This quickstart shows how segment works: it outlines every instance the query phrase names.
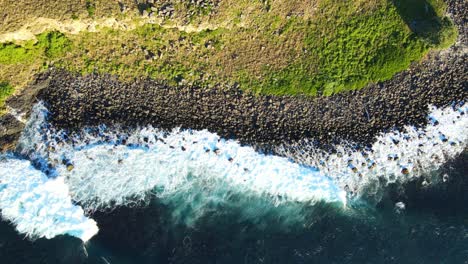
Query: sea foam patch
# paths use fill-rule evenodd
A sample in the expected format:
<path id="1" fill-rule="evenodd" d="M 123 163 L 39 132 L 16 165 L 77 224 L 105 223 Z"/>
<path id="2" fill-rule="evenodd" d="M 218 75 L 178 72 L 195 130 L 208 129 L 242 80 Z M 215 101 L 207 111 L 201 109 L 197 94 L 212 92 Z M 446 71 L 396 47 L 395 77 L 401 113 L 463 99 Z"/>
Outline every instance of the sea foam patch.
<path id="1" fill-rule="evenodd" d="M 305 204 L 313 204 L 320 202 L 346 204 L 346 193 L 335 185 L 331 179 L 314 168 L 300 165 L 282 157 L 260 154 L 251 147 L 243 146 L 233 140 L 225 140 L 214 134 L 207 131 L 175 130 L 168 132 L 149 127 L 126 131 L 114 128 L 110 129 L 103 126 L 85 129 L 76 134 L 67 134 L 62 131 L 56 131 L 47 123 L 47 111 L 42 104 L 37 104 L 19 143 L 18 150 L 39 165 L 48 176 L 62 178 L 69 187 L 72 199 L 90 211 L 122 205 L 130 205 L 143 200 L 150 194 L 155 195 L 164 203 L 175 205 L 174 214 L 189 215 L 191 222 L 218 205 L 225 205 L 237 198 L 236 204 L 243 204 L 244 217 L 251 219 L 259 215 L 268 214 L 270 210 L 264 201 L 269 200 L 272 208 L 288 202 L 301 202 Z M 254 206 L 254 197 L 261 197 L 261 202 Z"/>
<path id="2" fill-rule="evenodd" d="M 223 184 L 262 195 L 303 202 L 327 201 L 346 203 L 345 192 L 341 190 L 327 177 L 321 174 L 317 169 L 296 164 L 285 158 L 260 154 L 256 152 L 250 147 L 244 147 L 234 141 L 227 141 L 207 131 L 181 131 L 177 130 L 167 133 L 149 127 L 124 135 L 103 130 L 84 133 L 72 143 L 61 141 L 51 143 L 47 149 L 55 149 L 47 152 L 48 157 L 60 177 L 64 177 L 70 188 L 73 199 L 92 209 L 110 205 L 124 205 L 129 198 L 141 200 L 148 191 L 152 191 L 161 197 L 167 197 L 183 189 L 189 188 L 195 182 L 203 181 L 206 185 Z"/>
<path id="3" fill-rule="evenodd" d="M 307 141 L 281 147 L 277 151 L 299 163 L 317 167 L 321 171 L 333 178 L 334 182 L 357 197 L 375 195 L 384 189 L 390 183 L 402 184 L 423 176 L 427 178 L 426 184 L 439 179 L 430 177 L 432 173 L 437 171 L 443 164 L 461 154 L 468 147 L 468 106 L 464 104 L 455 104 L 445 108 L 440 108 L 429 106 L 428 124 L 423 127 L 406 126 L 402 131 L 393 131 L 379 135 L 370 148 L 358 150 L 346 145 L 335 146 L 337 150 L 334 154 L 316 148 Z"/>
<path id="4" fill-rule="evenodd" d="M 68 186 L 64 183 L 63 178 L 50 179 L 43 173 L 33 167 L 29 161 L 3 157 L 0 160 L 0 206 L 2 217 L 7 220 L 11 221 L 19 232 L 31 238 L 37 238 L 44 237 L 49 239 L 59 235 L 67 234 L 79 238 L 85 242 L 95 235 L 98 231 L 95 221 L 86 217 L 82 208 L 73 204 L 69 195 Z"/>
<path id="5" fill-rule="evenodd" d="M 59 234 L 71 234 L 86 240 L 98 230 L 84 216 L 80 208 L 73 207 L 69 197 L 91 211 L 143 201 L 148 194 L 156 195 L 164 203 L 175 205 L 174 214 L 203 216 L 204 210 L 215 205 L 240 204 L 234 209 L 241 210 L 250 219 L 271 213 L 270 208 L 287 204 L 314 204 L 318 202 L 346 204 L 348 194 L 371 195 L 386 187 L 373 183 L 378 182 L 405 182 L 437 169 L 446 161 L 457 156 L 466 148 L 468 137 L 467 107 L 431 108 L 430 125 L 423 128 L 406 127 L 405 131 L 394 131 L 380 135 L 370 149 L 358 150 L 337 145 L 338 153 L 327 153 L 309 144 L 299 144 L 284 150 L 282 156 L 264 155 L 247 146 L 241 146 L 237 141 L 225 140 L 208 131 L 176 130 L 169 132 L 160 130 L 150 126 L 129 131 L 102 126 L 84 129 L 80 133 L 68 134 L 63 131 L 56 131 L 47 121 L 47 111 L 42 104 L 37 104 L 19 142 L 18 151 L 36 164 L 42 171 L 35 170 L 28 162 L 9 159 L 2 162 L 2 172 L 9 168 L 9 175 L 0 175 L 8 182 L 32 182 L 31 187 L 27 184 L 14 193 L 33 193 L 42 201 L 40 194 L 49 193 L 45 197 L 52 199 L 50 203 L 36 203 L 43 206 L 39 213 L 35 202 L 29 202 L 22 212 L 20 202 L 15 204 L 20 207 L 9 208 L 9 200 L 20 199 L 7 190 L 0 206 L 5 209 L 4 217 L 16 223 L 21 233 L 50 237 Z M 63 214 L 58 228 L 50 230 L 38 224 L 47 218 L 46 224 L 55 223 L 54 214 Z M 270 206 L 262 202 L 255 206 L 254 197 L 271 200 Z M 59 210 L 45 206 L 59 203 L 63 203 Z M 301 212 L 291 206 L 283 212 Z"/>

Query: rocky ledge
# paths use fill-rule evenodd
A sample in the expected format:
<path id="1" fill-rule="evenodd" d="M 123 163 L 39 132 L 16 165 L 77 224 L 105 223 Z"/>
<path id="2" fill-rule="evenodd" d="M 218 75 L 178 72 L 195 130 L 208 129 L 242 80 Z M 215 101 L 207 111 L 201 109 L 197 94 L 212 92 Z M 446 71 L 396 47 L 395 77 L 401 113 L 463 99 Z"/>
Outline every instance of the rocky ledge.
<path id="1" fill-rule="evenodd" d="M 459 27 L 460 36 L 457 44 L 447 50 L 433 53 L 420 63 L 416 63 L 407 70 L 398 74 L 388 81 L 370 85 L 362 90 L 343 93 L 328 97 L 314 97 L 268 96 L 256 95 L 244 92 L 237 87 L 220 87 L 208 89 L 190 86 L 171 87 L 149 79 L 138 79 L 129 83 L 121 82 L 114 76 L 93 74 L 85 76 L 78 75 L 59 70 L 52 70 L 39 76 L 21 95 L 11 98 L 7 103 L 10 107 L 27 112 L 34 101 L 40 99 L 46 102 L 51 113 L 51 120 L 58 128 L 75 129 L 86 125 L 109 124 L 120 124 L 126 126 L 151 125 L 165 129 L 177 127 L 197 129 L 207 129 L 226 138 L 235 138 L 244 143 L 268 146 L 310 138 L 323 145 L 344 140 L 359 143 L 370 143 L 378 133 L 410 124 L 415 125 L 425 125 L 428 112 L 427 105 L 445 106 L 455 101 L 463 101 L 468 98 L 467 79 L 467 52 L 465 23 L 467 19 L 465 1 L 448 1 L 450 14 Z M 20 124 L 12 121 L 11 115 L 5 115 L 1 125 L 6 127 L 0 131 L 0 146 L 6 146 L 17 138 Z"/>

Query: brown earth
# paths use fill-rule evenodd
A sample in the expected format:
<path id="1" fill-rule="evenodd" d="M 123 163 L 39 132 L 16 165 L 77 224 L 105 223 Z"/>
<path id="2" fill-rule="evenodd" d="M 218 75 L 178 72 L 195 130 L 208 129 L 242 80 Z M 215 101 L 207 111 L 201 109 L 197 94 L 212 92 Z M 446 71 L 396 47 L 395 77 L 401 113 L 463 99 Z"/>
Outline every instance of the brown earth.
<path id="1" fill-rule="evenodd" d="M 388 81 L 371 85 L 359 91 L 347 92 L 328 97 L 259 96 L 244 92 L 237 87 L 220 87 L 208 89 L 190 86 L 171 87 L 149 79 L 138 79 L 132 82 L 121 82 L 114 76 L 91 74 L 84 77 L 55 69 L 41 75 L 21 94 L 10 99 L 7 103 L 12 108 L 26 112 L 39 97 L 46 102 L 51 112 L 51 120 L 56 126 L 69 129 L 75 129 L 86 125 L 109 124 L 121 124 L 130 126 L 151 124 L 166 129 L 177 127 L 197 129 L 207 129 L 227 138 L 236 138 L 243 143 L 270 146 L 312 137 L 320 145 L 325 145 L 343 140 L 366 144 L 371 142 L 378 133 L 395 128 L 400 128 L 407 124 L 420 125 L 425 124 L 428 111 L 427 105 L 445 106 L 455 101 L 463 101 L 468 98 L 467 79 L 466 29 L 465 25 L 467 20 L 466 1 L 448 1 L 449 11 L 460 30 L 459 43 L 447 50 L 433 53 L 420 63 L 412 65 L 409 69 L 398 74 Z M 11 115 L 6 115 L 1 119 L 6 129 L 0 130 L 0 146 L 5 149 L 12 145 L 12 140 L 18 137 L 21 124 L 13 121 Z"/>

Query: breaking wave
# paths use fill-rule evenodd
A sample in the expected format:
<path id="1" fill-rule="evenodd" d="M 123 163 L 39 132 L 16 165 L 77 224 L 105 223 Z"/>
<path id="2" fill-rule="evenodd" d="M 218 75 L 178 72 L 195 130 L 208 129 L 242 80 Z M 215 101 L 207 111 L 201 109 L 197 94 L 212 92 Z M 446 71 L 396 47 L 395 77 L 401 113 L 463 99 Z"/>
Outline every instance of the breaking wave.
<path id="1" fill-rule="evenodd" d="M 64 202 L 70 203 L 70 198 L 87 212 L 141 204 L 155 197 L 173 208 L 173 217 L 190 226 L 199 218 L 215 211 L 218 205 L 232 205 L 239 209 L 245 217 L 251 220 L 273 214 L 282 220 L 282 224 L 296 224 L 303 220 L 302 205 L 326 204 L 340 208 L 364 197 L 378 197 L 388 183 L 404 183 L 436 170 L 448 160 L 457 156 L 466 148 L 468 129 L 467 106 L 455 105 L 443 109 L 431 108 L 430 124 L 423 128 L 406 127 L 404 131 L 394 131 L 380 135 L 371 147 L 359 150 L 344 145 L 336 147 L 336 153 L 330 153 L 317 149 L 306 141 L 276 149 L 282 156 L 266 155 L 255 151 L 252 147 L 244 146 L 233 140 L 225 140 L 207 131 L 182 130 L 164 131 L 150 126 L 131 130 L 103 126 L 83 129 L 80 133 L 68 133 L 56 130 L 47 122 L 47 109 L 41 104 L 37 104 L 18 144 L 17 154 L 30 160 L 36 168 L 31 167 L 28 161 L 20 161 L 14 157 L 4 158 L 0 164 L 18 183 L 27 184 L 40 176 L 43 181 L 36 185 L 58 184 L 53 190 L 43 187 L 43 196 L 52 197 L 49 193 L 60 192 Z M 90 225 L 84 227 L 82 222 L 91 221 L 84 217 L 78 206 L 73 205 L 82 223 L 69 218 L 60 218 L 65 224 L 83 232 L 86 236 L 50 226 L 40 229 L 33 227 L 23 227 L 23 215 L 16 211 L 5 217 L 5 203 L 0 203 L 4 217 L 14 222 L 21 233 L 30 233 L 32 229 L 35 236 L 49 237 L 59 234 L 70 234 L 86 240 L 97 231 Z M 29 204 L 31 208 L 42 207 L 44 212 L 62 213 L 62 209 L 52 209 L 40 199 Z M 32 173 L 23 174 L 19 168 L 28 165 Z M 5 196 L 6 189 L 0 189 L 0 195 Z"/>
<path id="2" fill-rule="evenodd" d="M 448 180 L 437 176 L 435 172 L 448 161 L 458 156 L 467 148 L 468 140 L 468 106 L 461 103 L 441 109 L 429 105 L 430 113 L 427 126 L 420 128 L 406 125 L 402 131 L 396 130 L 380 134 L 371 147 L 359 149 L 345 144 L 336 146 L 334 153 L 327 152 L 316 148 L 306 140 L 298 143 L 279 147 L 276 151 L 282 155 L 290 158 L 298 163 L 316 167 L 322 172 L 330 176 L 336 184 L 347 191 L 351 196 L 359 198 L 366 196 L 378 200 L 387 185 L 396 183 L 401 185 L 420 177 L 425 177 L 423 184 L 427 185 Z"/>
<path id="3" fill-rule="evenodd" d="M 66 234 L 77 237 L 84 241 L 88 240 L 97 233 L 98 229 L 95 221 L 84 216 L 84 212 L 79 206 L 73 205 L 68 192 L 68 186 L 64 183 L 63 178 L 52 179 L 48 179 L 46 175 L 32 166 L 29 161 L 12 158 L 1 157 L 0 162 L 0 207 L 3 218 L 14 223 L 19 232 L 31 238 L 43 237 L 48 238 L 52 238 L 58 235 Z"/>

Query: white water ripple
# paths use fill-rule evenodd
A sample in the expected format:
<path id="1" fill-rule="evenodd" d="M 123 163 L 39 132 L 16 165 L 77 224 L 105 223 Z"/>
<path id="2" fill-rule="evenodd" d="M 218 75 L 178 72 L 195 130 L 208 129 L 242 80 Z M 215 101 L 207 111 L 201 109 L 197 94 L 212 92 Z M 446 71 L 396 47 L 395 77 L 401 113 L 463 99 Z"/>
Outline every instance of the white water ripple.
<path id="1" fill-rule="evenodd" d="M 19 232 L 31 238 L 45 237 L 46 238 L 52 238 L 58 235 L 67 234 L 79 238 L 83 241 L 87 241 L 97 233 L 98 229 L 95 221 L 86 217 L 83 210 L 78 206 L 72 204 L 68 191 L 68 186 L 64 183 L 63 178 L 52 179 L 48 179 L 46 175 L 32 166 L 29 161 L 22 160 L 11 158 L 0 158 L 0 202 L 1 214 L 4 219 L 11 221 Z"/>
<path id="2" fill-rule="evenodd" d="M 289 157 L 299 163 L 317 167 L 322 172 L 333 178 L 334 182 L 357 197 L 377 195 L 383 191 L 388 184 L 393 183 L 403 184 L 423 176 L 426 177 L 422 184 L 430 184 L 430 182 L 437 182 L 442 179 L 431 177 L 440 167 L 448 161 L 455 158 L 465 151 L 468 145 L 468 105 L 458 106 L 454 105 L 443 109 L 429 106 L 430 114 L 428 118 L 429 123 L 425 127 L 417 128 L 413 126 L 407 126 L 401 131 L 393 131 L 380 134 L 370 148 L 357 151 L 345 144 L 336 146 L 336 153 L 331 153 L 317 149 L 307 141 L 281 147 L 276 150 L 284 156 Z"/>
<path id="3" fill-rule="evenodd" d="M 300 165 L 282 157 L 259 154 L 251 147 L 242 146 L 236 141 L 223 139 L 209 131 L 174 130 L 170 133 L 149 127 L 125 133 L 117 130 L 109 131 L 105 128 L 84 130 L 80 135 L 70 138 L 66 135 L 44 129 L 46 111 L 39 106 L 36 110 L 36 121 L 31 120 L 21 144 L 22 151 L 33 157 L 46 157 L 56 174 L 64 178 L 70 189 L 73 199 L 83 205 L 89 210 L 93 210 L 111 206 L 122 205 L 144 198 L 150 192 L 157 192 L 158 197 L 167 197 L 179 191 L 190 189 L 191 185 L 203 181 L 206 186 L 222 184 L 247 192 L 270 196 L 274 199 L 314 203 L 320 201 L 346 203 L 346 193 L 335 185 L 328 177 L 320 173 L 317 169 Z"/>
<path id="4" fill-rule="evenodd" d="M 404 183 L 436 170 L 448 160 L 456 157 L 467 147 L 468 129 L 467 107 L 448 107 L 444 109 L 431 108 L 430 124 L 423 128 L 406 127 L 404 132 L 395 131 L 380 135 L 369 150 L 360 151 L 344 146 L 337 146 L 338 153 L 326 153 L 305 141 L 279 150 L 284 156 L 264 155 L 247 146 L 242 146 L 236 141 L 223 139 L 208 131 L 174 130 L 170 132 L 159 130 L 150 126 L 127 131 L 116 128 L 101 127 L 84 129 L 79 133 L 69 135 L 62 131 L 57 131 L 47 123 L 47 111 L 42 104 L 37 104 L 18 144 L 18 152 L 35 163 L 42 171 L 36 170 L 26 161 L 19 161 L 13 158 L 2 159 L 0 179 L 26 186 L 34 183 L 35 189 L 25 189 L 19 191 L 36 193 L 40 190 L 47 197 L 63 197 L 63 202 L 71 207 L 62 206 L 55 209 L 48 206 L 59 202 L 59 198 L 45 204 L 45 199 L 29 200 L 26 210 L 34 212 L 39 208 L 46 213 L 68 215 L 72 207 L 78 213 L 70 217 L 62 217 L 60 225 L 37 228 L 26 223 L 44 221 L 30 213 L 26 217 L 19 209 L 20 203 L 9 205 L 8 200 L 16 200 L 6 188 L 0 190 L 0 195 L 4 195 L 4 202 L 0 204 L 4 217 L 16 224 L 19 231 L 30 235 L 50 237 L 59 234 L 71 234 L 86 240 L 97 231 L 84 216 L 78 207 L 71 205 L 70 198 L 81 205 L 86 212 L 144 201 L 150 195 L 154 195 L 164 203 L 175 205 L 174 214 L 183 215 L 192 215 L 186 224 L 194 223 L 211 205 L 236 203 L 248 219 L 268 214 L 265 204 L 254 205 L 253 197 L 270 200 L 272 208 L 289 203 L 309 205 L 319 202 L 346 205 L 348 195 L 360 197 L 375 195 L 389 183 Z M 283 218 L 294 218 L 299 211 L 290 206 L 285 212 L 275 212 Z"/>

